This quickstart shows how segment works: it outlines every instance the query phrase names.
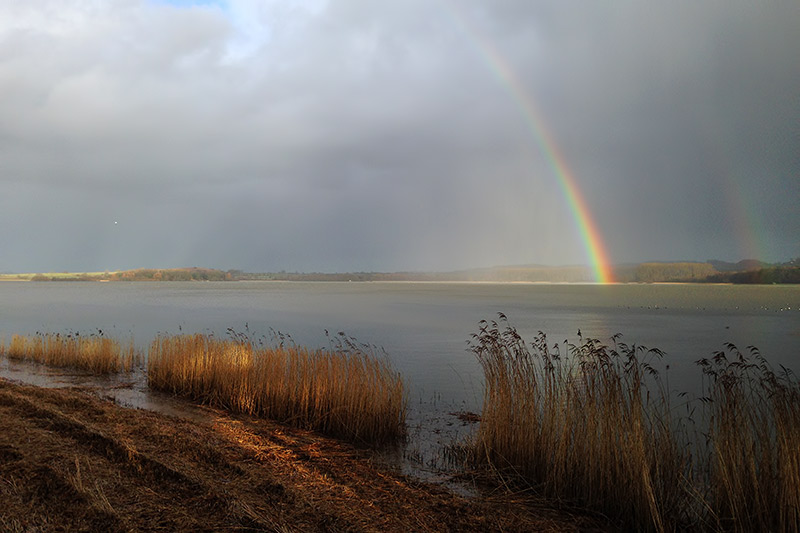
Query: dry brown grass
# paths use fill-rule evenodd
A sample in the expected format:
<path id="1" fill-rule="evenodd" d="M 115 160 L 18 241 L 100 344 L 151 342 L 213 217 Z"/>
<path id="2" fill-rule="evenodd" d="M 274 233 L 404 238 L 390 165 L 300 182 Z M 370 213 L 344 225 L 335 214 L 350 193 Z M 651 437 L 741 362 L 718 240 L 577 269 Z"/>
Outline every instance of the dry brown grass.
<path id="1" fill-rule="evenodd" d="M 66 334 L 38 333 L 31 336 L 14 334 L 6 347 L 4 340 L 0 345 L 0 353 L 5 353 L 9 359 L 26 360 L 57 367 L 72 367 L 89 371 L 98 374 L 104 374 L 120 372 L 129 372 L 142 362 L 141 353 L 136 350 L 132 340 L 125 344 L 98 334 L 84 335 L 77 333 Z"/>
<path id="2" fill-rule="evenodd" d="M 784 368 L 780 374 L 775 373 L 755 347 L 747 357 L 731 344 L 727 344 L 726 351 L 717 352 L 711 360 L 705 359 L 698 361 L 709 381 L 707 387 L 708 394 L 703 399 L 709 426 L 709 445 L 708 460 L 703 472 L 708 486 L 707 499 L 717 526 L 721 529 L 741 531 L 800 531 L 800 390 L 790 371 Z"/>
<path id="3" fill-rule="evenodd" d="M 300 531 L 427 532 L 450 531 L 598 531 L 604 522 L 586 514 L 565 512 L 534 498 L 504 496 L 470 499 L 450 493 L 442 487 L 404 478 L 370 459 L 372 453 L 310 431 L 290 428 L 264 419 L 212 409 L 201 409 L 209 416 L 192 421 L 138 409 L 127 409 L 75 389 L 46 389 L 10 383 L 0 378 L 0 531 L 18 532 L 95 531 L 109 532 L 154 531 L 203 532 L 230 531 Z"/>
<path id="4" fill-rule="evenodd" d="M 501 322 L 483 322 L 471 345 L 486 374 L 486 389 L 481 424 L 471 448 L 473 460 L 491 465 L 502 476 L 529 484 L 550 497 L 565 499 L 601 512 L 628 528 L 661 531 L 689 528 L 746 531 L 797 531 L 800 527 L 800 388 L 787 372 L 776 376 L 756 352 L 757 363 L 751 363 L 731 345 L 732 363 L 721 353 L 712 361 L 699 361 L 707 376 L 706 393 L 695 416 L 701 421 L 675 416 L 668 394 L 650 360 L 663 353 L 617 342 L 611 348 L 589 338 L 580 345 L 568 345 L 568 353 L 562 355 L 557 345 L 550 349 L 542 332 L 529 346 L 501 314 Z"/>
<path id="5" fill-rule="evenodd" d="M 357 442 L 377 444 L 395 440 L 404 434 L 406 405 L 403 381 L 385 358 L 379 357 L 371 350 L 343 338 L 329 350 L 312 350 L 297 346 L 267 346 L 254 342 L 242 335 L 234 335 L 229 339 L 217 339 L 210 335 L 159 336 L 151 344 L 148 363 L 148 382 L 152 388 L 167 391 L 237 412 L 267 417 L 300 427 L 314 429 Z"/>

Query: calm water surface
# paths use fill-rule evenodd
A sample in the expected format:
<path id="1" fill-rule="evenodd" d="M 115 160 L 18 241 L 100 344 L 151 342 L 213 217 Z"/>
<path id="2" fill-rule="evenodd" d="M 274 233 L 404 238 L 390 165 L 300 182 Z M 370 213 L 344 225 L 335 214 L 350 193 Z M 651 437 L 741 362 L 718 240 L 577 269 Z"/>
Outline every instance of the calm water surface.
<path id="1" fill-rule="evenodd" d="M 158 283 L 0 282 L 0 334 L 8 338 L 13 333 L 78 331 L 86 334 L 101 328 L 105 334 L 124 339 L 131 337 L 144 348 L 157 333 L 210 332 L 224 336 L 228 328 L 268 335 L 271 329 L 290 334 L 300 345 L 326 346 L 325 329 L 333 333 L 343 331 L 363 342 L 383 347 L 409 385 L 412 411 L 441 412 L 457 409 L 480 410 L 482 383 L 480 368 L 465 344 L 481 319 L 493 319 L 502 311 L 527 339 L 541 329 L 551 342 L 578 342 L 578 328 L 584 336 L 607 340 L 613 334 L 622 332 L 624 341 L 666 350 L 671 390 L 696 391 L 701 377 L 693 362 L 732 342 L 743 348 L 755 344 L 770 361 L 800 371 L 800 286 L 660 285 L 580 285 L 413 283 L 182 282 Z M 0 375 L 26 373 L 7 361 L 0 363 Z"/>
<path id="2" fill-rule="evenodd" d="M 478 408 L 482 389 L 481 371 L 465 344 L 481 319 L 493 319 L 502 311 L 527 338 L 542 330 L 552 342 L 577 341 L 577 332 L 606 341 L 613 333 L 622 333 L 624 341 L 663 349 L 678 383 L 696 373 L 691 362 L 721 348 L 724 342 L 758 346 L 770 361 L 800 370 L 800 286 L 660 285 L 549 285 L 521 284 L 200 282 L 140 283 L 0 282 L 0 334 L 79 331 L 85 334 L 101 328 L 106 334 L 126 339 L 131 336 L 144 347 L 158 332 L 211 332 L 223 336 L 228 327 L 268 335 L 271 329 L 290 334 L 299 344 L 326 346 L 325 329 L 333 333 L 343 331 L 363 342 L 382 346 L 409 383 L 413 398 L 439 397 Z"/>

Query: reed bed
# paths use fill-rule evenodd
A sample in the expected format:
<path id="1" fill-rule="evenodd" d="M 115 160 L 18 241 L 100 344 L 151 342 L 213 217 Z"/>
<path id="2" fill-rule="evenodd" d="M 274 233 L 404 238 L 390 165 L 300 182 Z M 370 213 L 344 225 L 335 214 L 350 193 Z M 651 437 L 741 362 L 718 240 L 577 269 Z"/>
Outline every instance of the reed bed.
<path id="1" fill-rule="evenodd" d="M 583 339 L 579 345 L 566 344 L 563 355 L 558 344 L 551 348 L 542 332 L 528 345 L 501 314 L 500 321 L 482 322 L 470 345 L 483 368 L 486 384 L 481 424 L 470 447 L 472 460 L 490 465 L 503 477 L 530 485 L 549 497 L 564 499 L 600 511 L 630 529 L 662 531 L 688 529 L 751 531 L 799 531 L 800 525 L 800 388 L 787 370 L 776 375 L 755 350 L 751 361 L 731 345 L 710 360 L 697 361 L 705 375 L 703 395 L 696 400 L 697 408 L 684 403 L 688 415 L 678 416 L 653 360 L 662 358 L 662 351 L 622 343 L 616 335 L 610 348 L 595 339 Z"/>
<path id="2" fill-rule="evenodd" d="M 151 343 L 148 362 L 148 380 L 150 387 L 188 397 L 192 399 L 234 411 L 274 419 L 300 427 L 314 429 L 359 443 L 375 445 L 393 441 L 404 435 L 406 403 L 403 381 L 384 357 L 378 357 L 371 348 L 356 343 L 342 336 L 328 349 L 313 350 L 293 345 L 269 345 L 251 340 L 245 335 L 232 334 L 231 338 L 219 339 L 210 335 L 196 334 L 172 336 L 161 335 Z"/>
<path id="3" fill-rule="evenodd" d="M 790 370 L 782 367 L 780 373 L 776 373 L 757 350 L 751 347 L 747 356 L 731 344 L 727 344 L 725 351 L 719 351 L 710 359 L 697 361 L 708 380 L 706 396 L 702 398 L 708 420 L 709 449 L 703 473 L 708 487 L 706 499 L 718 529 L 743 531 L 800 531 L 800 389 Z"/>
<path id="4" fill-rule="evenodd" d="M 9 359 L 26 360 L 57 367 L 71 367 L 89 371 L 96 374 L 105 374 L 123 372 L 129 372 L 142 362 L 141 353 L 137 351 L 132 340 L 126 344 L 104 336 L 100 333 L 87 335 L 76 333 L 62 334 L 42 333 L 29 336 L 14 334 L 6 347 L 4 340 L 0 345 L 0 353 L 5 353 Z"/>

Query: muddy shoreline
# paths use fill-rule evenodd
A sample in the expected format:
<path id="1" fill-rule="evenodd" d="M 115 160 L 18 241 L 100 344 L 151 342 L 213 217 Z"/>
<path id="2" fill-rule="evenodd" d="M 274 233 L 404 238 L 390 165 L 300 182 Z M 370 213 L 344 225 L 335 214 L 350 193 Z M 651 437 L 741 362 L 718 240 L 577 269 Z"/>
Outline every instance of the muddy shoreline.
<path id="1" fill-rule="evenodd" d="M 499 493 L 470 498 L 452 493 L 443 487 L 407 478 L 373 461 L 370 452 L 308 431 L 292 429 L 267 421 L 213 410 L 207 422 L 122 407 L 81 388 L 48 389 L 11 382 L 0 377 L 0 501 L 0 531 L 281 531 L 568 531 L 603 528 L 596 518 L 524 495 Z"/>

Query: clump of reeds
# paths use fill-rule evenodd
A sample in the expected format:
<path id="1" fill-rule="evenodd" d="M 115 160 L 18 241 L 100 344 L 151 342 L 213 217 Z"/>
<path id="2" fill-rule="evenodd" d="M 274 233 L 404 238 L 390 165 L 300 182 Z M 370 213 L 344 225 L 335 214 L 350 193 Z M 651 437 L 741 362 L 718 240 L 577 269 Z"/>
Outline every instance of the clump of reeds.
<path id="1" fill-rule="evenodd" d="M 594 339 L 582 339 L 581 345 L 566 344 L 564 355 L 558 345 L 549 346 L 542 332 L 528 345 L 501 313 L 499 322 L 482 322 L 470 345 L 485 371 L 486 388 L 480 426 L 470 449 L 473 460 L 490 463 L 498 472 L 537 487 L 543 494 L 596 509 L 629 528 L 652 530 L 703 529 L 749 531 L 800 531 L 800 388 L 787 369 L 776 375 L 756 350 L 752 349 L 753 362 L 731 345 L 712 359 L 698 361 L 707 378 L 699 411 L 687 405 L 687 417 L 678 417 L 670 405 L 670 397 L 650 359 L 662 357 L 660 350 L 627 345 L 614 336 L 611 348 Z"/>
<path id="2" fill-rule="evenodd" d="M 725 351 L 716 352 L 712 358 L 697 361 L 709 379 L 706 385 L 707 395 L 702 399 L 708 424 L 708 461 L 703 473 L 707 481 L 707 499 L 718 529 L 743 531 L 800 531 L 800 388 L 788 369 L 781 367 L 781 373 L 775 373 L 756 348 L 750 347 L 748 357 L 732 344 L 728 344 Z"/>
<path id="3" fill-rule="evenodd" d="M 363 443 L 378 444 L 394 440 L 404 434 L 406 403 L 403 382 L 386 358 L 377 356 L 370 347 L 358 344 L 342 335 L 329 349 L 314 350 L 294 345 L 271 345 L 251 340 L 247 335 L 233 334 L 227 339 L 219 339 L 210 335 L 197 334 L 172 336 L 161 335 L 151 343 L 148 362 L 148 382 L 152 388 L 171 392 L 234 411 L 270 418 Z"/>
<path id="4" fill-rule="evenodd" d="M 642 358 L 645 353 L 659 356 L 660 352 L 620 343 L 613 350 L 590 338 L 580 346 L 569 345 L 569 354 L 560 355 L 557 345 L 552 351 L 541 331 L 529 347 L 511 325 L 483 321 L 470 346 L 482 366 L 486 377 L 484 405 L 475 447 L 481 457 L 500 469 L 532 482 L 546 495 L 574 500 L 612 515 L 660 530 L 665 529 L 665 515 L 673 513 L 681 495 L 681 478 L 686 460 L 672 434 L 669 405 L 664 396 L 651 396 L 646 379 L 657 371 Z"/>
<path id="5" fill-rule="evenodd" d="M 4 342 L 0 347 L 0 352 L 5 353 L 9 359 L 27 360 L 58 367 L 72 367 L 100 374 L 128 372 L 141 363 L 141 353 L 137 351 L 132 340 L 126 344 L 104 336 L 101 332 L 85 335 L 77 333 L 62 334 L 40 333 L 30 336 L 13 334 L 7 347 Z"/>

